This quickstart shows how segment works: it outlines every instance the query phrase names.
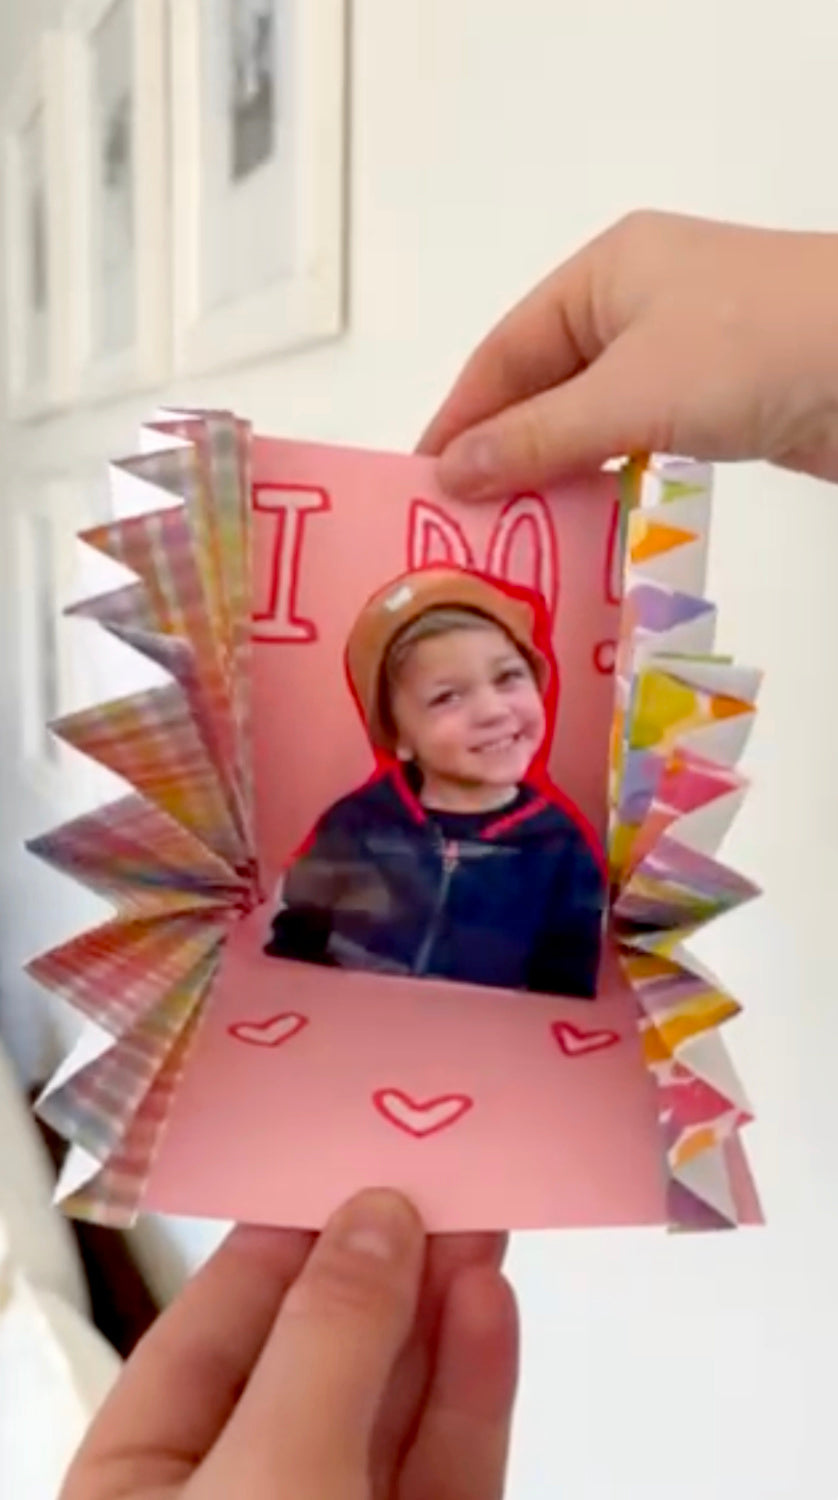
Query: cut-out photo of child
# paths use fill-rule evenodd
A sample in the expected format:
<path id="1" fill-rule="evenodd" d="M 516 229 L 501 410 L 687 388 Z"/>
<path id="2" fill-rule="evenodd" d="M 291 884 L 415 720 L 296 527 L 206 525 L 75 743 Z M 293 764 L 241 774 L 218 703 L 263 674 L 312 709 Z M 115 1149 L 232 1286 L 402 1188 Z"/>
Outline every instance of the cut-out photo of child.
<path id="1" fill-rule="evenodd" d="M 266 953 L 316 964 L 589 998 L 595 994 L 606 893 L 605 865 L 597 840 L 575 808 L 550 784 L 544 769 L 555 706 L 555 666 L 537 636 L 538 600 L 470 571 L 431 566 L 390 583 L 366 604 L 351 630 L 346 651 L 346 672 L 379 764 L 375 777 L 328 808 L 285 874 Z"/>

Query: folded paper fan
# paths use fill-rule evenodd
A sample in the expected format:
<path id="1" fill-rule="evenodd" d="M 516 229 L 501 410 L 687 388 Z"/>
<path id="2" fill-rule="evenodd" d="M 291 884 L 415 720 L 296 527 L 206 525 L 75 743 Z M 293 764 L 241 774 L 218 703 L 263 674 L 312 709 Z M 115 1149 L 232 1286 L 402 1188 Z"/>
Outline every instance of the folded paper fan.
<path id="1" fill-rule="evenodd" d="M 720 1038 L 719 1027 L 739 1013 L 740 1006 L 684 951 L 683 944 L 706 924 L 756 895 L 756 887 L 715 858 L 745 794 L 746 782 L 735 769 L 753 723 L 760 676 L 714 654 L 715 611 L 703 600 L 713 478 L 708 467 L 672 459 L 627 469 L 625 576 L 612 746 L 610 854 L 613 926 L 623 967 L 637 999 L 645 1060 L 657 1083 L 658 1111 L 668 1174 L 668 1213 L 672 1228 L 722 1227 L 737 1222 L 737 1196 L 732 1175 L 745 1169 L 737 1134 L 751 1115 Z"/>
<path id="2" fill-rule="evenodd" d="M 57 736 L 120 776 L 130 789 L 117 800 L 29 843 L 32 852 L 113 903 L 112 919 L 34 960 L 28 972 L 98 1026 L 107 1038 L 94 1057 L 63 1065 L 38 1102 L 42 1115 L 74 1148 L 59 1194 L 68 1213 L 122 1226 L 136 1216 L 232 931 L 265 901 L 255 834 L 251 660 L 253 440 L 248 425 L 225 412 L 168 414 L 144 430 L 141 453 L 113 466 L 118 483 L 128 478 L 159 499 L 156 509 L 88 531 L 83 540 L 130 570 L 137 580 L 69 611 L 93 621 L 166 670 L 165 685 L 70 715 L 52 726 Z M 754 718 L 759 676 L 714 653 L 716 612 L 703 596 L 710 517 L 711 471 L 694 463 L 656 460 L 628 465 L 623 476 L 624 591 L 616 663 L 609 794 L 610 928 L 622 968 L 635 998 L 642 1059 L 651 1077 L 667 1188 L 666 1218 L 673 1229 L 715 1228 L 738 1223 L 747 1169 L 738 1134 L 751 1115 L 718 1033 L 740 1007 L 687 953 L 684 944 L 705 924 L 754 896 L 756 888 L 719 862 L 719 848 L 747 790 L 737 764 Z"/>
<path id="3" fill-rule="evenodd" d="M 31 843 L 31 850 L 113 901 L 118 911 L 113 921 L 34 960 L 28 972 L 109 1033 L 114 1045 L 93 1061 L 46 1090 L 38 1108 L 48 1122 L 101 1166 L 64 1204 L 70 1213 L 115 1225 L 133 1217 L 173 1094 L 232 922 L 256 905 L 260 896 L 253 838 L 253 789 L 249 754 L 250 434 L 246 425 L 224 413 L 157 423 L 148 434 L 177 445 L 143 454 L 114 467 L 179 500 L 179 505 L 98 527 L 82 540 L 134 571 L 140 582 L 78 608 L 168 670 L 173 683 L 84 711 L 52 726 L 56 734 L 125 779 L 136 793 Z"/>

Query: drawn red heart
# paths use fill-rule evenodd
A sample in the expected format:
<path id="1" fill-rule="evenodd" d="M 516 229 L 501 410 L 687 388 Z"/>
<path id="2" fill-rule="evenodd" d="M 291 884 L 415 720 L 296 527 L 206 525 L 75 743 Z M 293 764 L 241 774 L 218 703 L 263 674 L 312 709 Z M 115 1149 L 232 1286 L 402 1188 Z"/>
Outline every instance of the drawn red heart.
<path id="1" fill-rule="evenodd" d="M 552 1033 L 565 1055 L 572 1058 L 586 1055 L 609 1048 L 617 1044 L 621 1039 L 620 1035 L 612 1030 L 602 1029 L 585 1030 L 569 1022 L 557 1021 L 551 1027 Z"/>
<path id="2" fill-rule="evenodd" d="M 427 1137 L 453 1125 L 473 1107 L 474 1100 L 466 1094 L 448 1094 L 421 1101 L 415 1100 L 399 1089 L 390 1088 L 377 1090 L 372 1097 L 376 1109 L 390 1123 L 416 1138 Z"/>
<path id="3" fill-rule="evenodd" d="M 262 1022 L 240 1022 L 230 1026 L 227 1031 L 235 1039 L 253 1046 L 273 1048 L 282 1045 L 300 1032 L 309 1022 L 307 1017 L 296 1013 L 279 1013 Z"/>

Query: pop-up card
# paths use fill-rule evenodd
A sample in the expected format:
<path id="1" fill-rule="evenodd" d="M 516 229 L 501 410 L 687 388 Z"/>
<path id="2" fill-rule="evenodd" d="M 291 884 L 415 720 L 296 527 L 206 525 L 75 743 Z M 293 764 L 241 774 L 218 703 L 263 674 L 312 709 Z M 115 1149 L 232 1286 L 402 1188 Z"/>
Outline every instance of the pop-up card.
<path id="1" fill-rule="evenodd" d="M 655 460 L 493 505 L 461 506 L 442 495 L 427 459 L 262 438 L 230 413 L 166 413 L 144 431 L 139 454 L 111 467 L 117 514 L 137 513 L 86 533 L 83 541 L 126 567 L 135 581 L 73 608 L 165 669 L 164 685 L 73 714 L 52 727 L 61 739 L 125 779 L 123 797 L 32 842 L 32 851 L 113 903 L 112 919 L 33 961 L 30 973 L 100 1027 L 109 1043 L 63 1066 L 40 1100 L 40 1112 L 72 1145 L 59 1193 L 68 1212 L 122 1226 L 142 1210 L 316 1228 L 348 1194 L 366 1185 L 394 1185 L 413 1197 L 431 1230 L 660 1224 L 688 1230 L 759 1221 L 760 1210 L 739 1138 L 750 1112 L 719 1035 L 740 1007 L 686 951 L 695 930 L 756 893 L 716 857 L 746 790 L 737 765 L 752 723 L 759 676 L 715 652 L 716 610 L 703 598 L 712 475 L 693 463 Z"/>

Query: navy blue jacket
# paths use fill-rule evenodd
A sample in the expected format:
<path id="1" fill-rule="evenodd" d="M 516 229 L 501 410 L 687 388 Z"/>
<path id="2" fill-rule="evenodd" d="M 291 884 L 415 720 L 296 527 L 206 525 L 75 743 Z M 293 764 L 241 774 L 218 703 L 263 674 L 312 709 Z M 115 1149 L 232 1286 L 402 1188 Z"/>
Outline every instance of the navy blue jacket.
<path id="1" fill-rule="evenodd" d="M 511 809 L 480 817 L 427 812 L 410 792 L 399 771 L 391 771 L 341 799 L 324 814 L 306 847 L 287 872 L 266 953 L 318 963 L 591 998 L 595 992 L 605 898 L 604 866 L 591 841 L 566 810 L 528 785 L 522 787 Z"/>

